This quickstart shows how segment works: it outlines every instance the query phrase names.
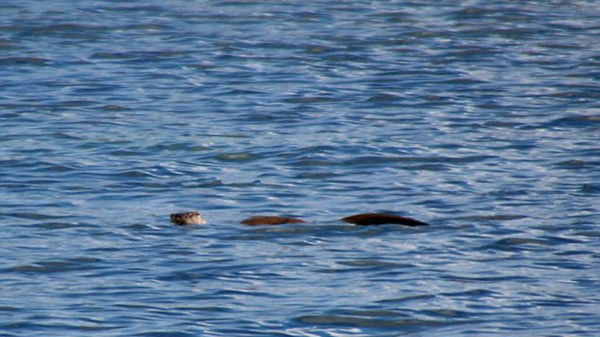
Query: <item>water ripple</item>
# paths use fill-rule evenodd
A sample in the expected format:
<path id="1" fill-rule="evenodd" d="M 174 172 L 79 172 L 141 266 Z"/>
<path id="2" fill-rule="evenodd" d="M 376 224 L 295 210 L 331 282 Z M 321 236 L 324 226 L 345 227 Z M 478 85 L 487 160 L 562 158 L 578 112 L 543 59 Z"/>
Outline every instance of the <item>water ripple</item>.
<path id="1" fill-rule="evenodd" d="M 599 89 L 598 6 L 594 1 L 518 3 L 504 0 L 457 2 L 264 2 L 230 1 L 206 3 L 141 1 L 114 2 L 24 1 L 0 4 L 0 65 L 3 89 L 0 93 L 0 224 L 3 302 L 0 311 L 6 314 L 0 328 L 6 336 L 67 336 L 90 332 L 122 336 L 505 336 L 558 335 L 597 336 L 600 329 L 597 265 L 599 170 Z M 387 226 L 362 227 L 342 223 L 339 218 L 363 212 L 381 212 L 410 216 L 432 224 L 426 228 Z M 268 227 L 246 227 L 239 223 L 244 217 L 276 214 L 302 217 L 307 223 Z M 184 228 L 169 224 L 169 213 L 200 210 L 209 224 Z"/>

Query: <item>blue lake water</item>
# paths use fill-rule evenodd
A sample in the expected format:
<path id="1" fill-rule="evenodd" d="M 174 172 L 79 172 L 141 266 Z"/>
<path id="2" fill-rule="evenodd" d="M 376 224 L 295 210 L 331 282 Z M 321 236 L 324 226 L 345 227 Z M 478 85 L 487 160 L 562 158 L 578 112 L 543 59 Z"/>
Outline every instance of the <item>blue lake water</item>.
<path id="1" fill-rule="evenodd" d="M 0 336 L 452 336 L 600 336 L 600 7 L 597 1 L 197 1 L 113 0 L 8 1 L 0 5 Z M 362 212 L 391 212 L 431 223 L 423 229 L 395 226 L 359 227 L 342 223 L 338 218 Z M 269 227 L 244 227 L 238 221 L 251 216 L 275 214 L 303 217 L 308 223 Z M 183 229 L 169 224 L 169 213 L 196 210 L 203 212 L 209 224 Z"/>

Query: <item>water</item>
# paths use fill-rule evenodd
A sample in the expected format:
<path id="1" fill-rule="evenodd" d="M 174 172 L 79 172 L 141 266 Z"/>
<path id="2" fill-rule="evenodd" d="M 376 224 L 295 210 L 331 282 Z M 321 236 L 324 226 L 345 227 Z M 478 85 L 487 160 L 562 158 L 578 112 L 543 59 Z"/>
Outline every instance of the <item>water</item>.
<path id="1" fill-rule="evenodd" d="M 0 336 L 433 336 L 598 336 L 600 332 L 600 202 L 600 9 L 596 1 L 279 1 L 85 1 L 4 1 L 0 6 L 0 318 Z M 359 212 L 393 212 L 431 223 L 427 228 L 376 227 L 359 228 L 335 220 Z M 249 228 L 238 223 L 248 216 L 270 214 L 300 216 L 308 224 Z M 168 224 L 170 212 L 201 210 L 210 224 L 185 230 Z"/>

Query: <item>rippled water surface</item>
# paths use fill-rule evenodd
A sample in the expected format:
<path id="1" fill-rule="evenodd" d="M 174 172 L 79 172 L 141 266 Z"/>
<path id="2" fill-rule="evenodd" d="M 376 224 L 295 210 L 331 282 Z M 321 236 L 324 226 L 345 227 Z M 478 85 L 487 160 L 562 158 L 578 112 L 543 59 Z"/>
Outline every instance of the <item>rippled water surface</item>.
<path id="1" fill-rule="evenodd" d="M 600 10 L 597 1 L 157 1 L 151 0 L 7 1 L 0 6 L 0 336 L 599 336 L 600 330 Z M 336 220 L 360 212 L 391 212 L 431 223 L 428 228 L 356 227 Z M 278 214 L 303 217 L 308 223 L 269 227 L 245 227 L 238 222 L 248 216 Z M 183 229 L 169 224 L 170 212 L 201 210 L 209 224 Z"/>

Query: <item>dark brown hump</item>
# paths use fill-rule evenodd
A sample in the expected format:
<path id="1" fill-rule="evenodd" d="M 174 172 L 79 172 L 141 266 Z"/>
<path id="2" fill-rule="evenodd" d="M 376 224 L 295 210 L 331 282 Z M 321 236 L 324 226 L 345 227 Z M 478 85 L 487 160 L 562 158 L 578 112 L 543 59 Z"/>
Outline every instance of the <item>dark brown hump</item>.
<path id="1" fill-rule="evenodd" d="M 278 225 L 290 223 L 304 223 L 305 221 L 295 218 L 276 216 L 255 216 L 257 217 L 252 217 L 245 220 L 240 223 L 251 226 L 262 225 Z"/>
<path id="2" fill-rule="evenodd" d="M 373 213 L 367 213 L 363 214 L 359 214 L 343 218 L 340 220 L 350 223 L 363 226 L 373 225 L 392 224 L 399 224 L 412 227 L 421 226 L 428 226 L 428 224 L 411 218 L 387 214 Z"/>

